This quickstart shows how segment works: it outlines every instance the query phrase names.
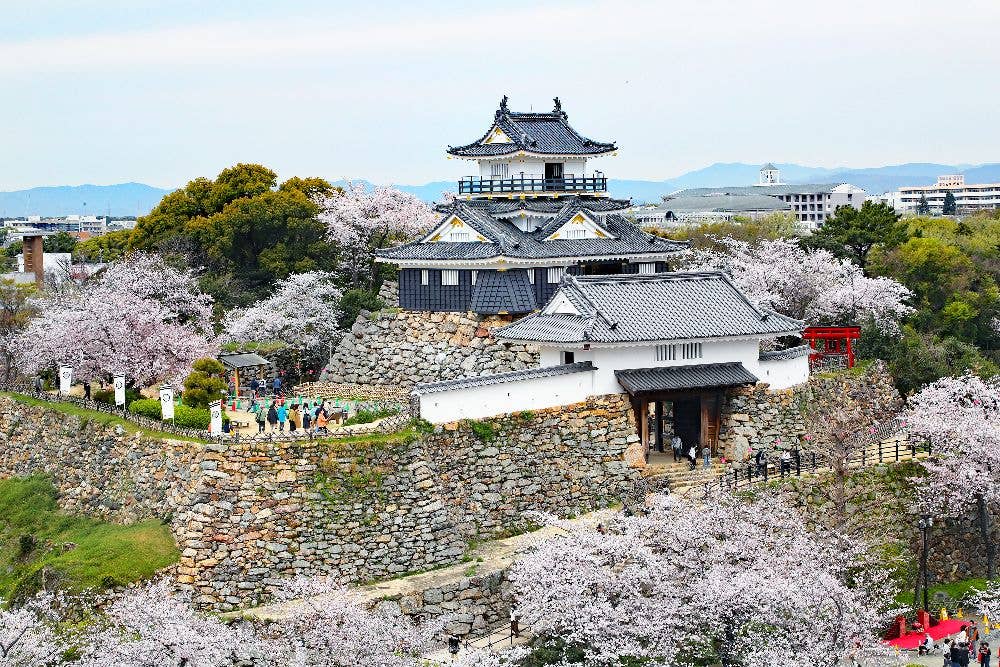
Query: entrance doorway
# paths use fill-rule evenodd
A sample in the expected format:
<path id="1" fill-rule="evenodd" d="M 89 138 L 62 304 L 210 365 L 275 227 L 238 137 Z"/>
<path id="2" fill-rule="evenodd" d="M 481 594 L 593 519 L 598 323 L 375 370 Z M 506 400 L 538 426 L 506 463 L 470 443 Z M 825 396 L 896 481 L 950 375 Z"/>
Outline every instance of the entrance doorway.
<path id="1" fill-rule="evenodd" d="M 673 428 L 675 435 L 679 436 L 684 443 L 685 451 L 694 443 L 700 452 L 701 428 L 701 400 L 698 396 L 689 398 L 679 398 L 673 400 Z"/>
<path id="2" fill-rule="evenodd" d="M 563 185 L 562 181 L 564 174 L 564 167 L 563 163 L 545 163 L 544 168 L 544 176 L 545 180 L 544 187 L 545 190 L 563 190 Z"/>

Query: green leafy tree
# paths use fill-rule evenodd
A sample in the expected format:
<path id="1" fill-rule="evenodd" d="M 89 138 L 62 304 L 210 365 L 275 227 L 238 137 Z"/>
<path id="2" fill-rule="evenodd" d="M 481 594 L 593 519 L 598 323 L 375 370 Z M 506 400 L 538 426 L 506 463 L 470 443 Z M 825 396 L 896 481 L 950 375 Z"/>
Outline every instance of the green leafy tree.
<path id="1" fill-rule="evenodd" d="M 72 253 L 78 242 L 76 238 L 66 232 L 58 232 L 57 234 L 44 238 L 43 243 L 43 251 L 50 253 Z"/>
<path id="2" fill-rule="evenodd" d="M 952 192 L 947 192 L 944 199 L 943 204 L 942 213 L 945 215 L 956 215 L 957 209 L 956 198 Z"/>
<path id="3" fill-rule="evenodd" d="M 900 222 L 901 216 L 888 204 L 865 201 L 860 209 L 849 206 L 838 206 L 834 215 L 823 223 L 822 227 L 807 239 L 807 245 L 827 249 L 838 257 L 847 258 L 867 271 L 868 257 L 872 249 L 877 246 L 891 248 L 904 242 L 908 235 L 907 224 Z"/>
<path id="4" fill-rule="evenodd" d="M 127 243 L 128 248 L 180 254 L 207 269 L 202 275 L 202 289 L 213 296 L 220 309 L 249 305 L 266 294 L 272 284 L 292 274 L 335 268 L 337 257 L 334 246 L 328 241 L 325 226 L 316 220 L 319 209 L 313 199 L 334 193 L 337 189 L 323 179 L 293 177 L 278 185 L 276 174 L 268 168 L 254 164 L 239 164 L 222 171 L 215 179 L 199 178 L 167 196 L 146 216 L 140 218 Z"/>
<path id="5" fill-rule="evenodd" d="M 339 306 L 341 313 L 338 324 L 339 328 L 346 329 L 351 327 L 357 318 L 361 310 L 376 311 L 384 307 L 384 303 L 373 290 L 353 289 L 344 292 Z"/>
<path id="6" fill-rule="evenodd" d="M 74 253 L 76 257 L 85 261 L 96 262 L 109 262 L 116 259 L 126 252 L 129 243 L 132 237 L 132 230 L 127 229 L 115 231 L 88 239 L 77 244 Z"/>
<path id="7" fill-rule="evenodd" d="M 183 401 L 188 406 L 198 408 L 207 408 L 210 402 L 219 399 L 222 392 L 228 388 L 228 383 L 224 366 L 217 360 L 206 357 L 195 361 L 192 365 L 192 371 L 184 381 Z"/>
<path id="8" fill-rule="evenodd" d="M 34 284 L 18 284 L 10 280 L 2 280 L 0 284 L 0 365 L 0 372 L 5 383 L 11 382 L 17 376 L 17 346 L 18 338 L 37 311 L 30 298 L 35 294 Z"/>
<path id="9" fill-rule="evenodd" d="M 916 209 L 916 213 L 919 215 L 929 215 L 931 211 L 930 206 L 927 200 L 925 195 L 922 194 L 918 202 Z"/>

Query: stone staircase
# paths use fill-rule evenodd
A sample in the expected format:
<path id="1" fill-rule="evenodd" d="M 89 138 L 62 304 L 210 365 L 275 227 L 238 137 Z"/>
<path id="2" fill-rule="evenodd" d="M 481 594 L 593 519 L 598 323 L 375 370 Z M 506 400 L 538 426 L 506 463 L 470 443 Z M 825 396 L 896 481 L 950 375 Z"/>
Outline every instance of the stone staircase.
<path id="1" fill-rule="evenodd" d="M 709 481 L 715 480 L 725 472 L 725 468 L 714 460 L 709 468 L 705 468 L 700 460 L 697 466 L 693 471 L 687 461 L 673 462 L 672 455 L 668 455 L 670 460 L 657 460 L 654 456 L 643 470 L 643 477 L 653 483 L 665 483 L 671 493 L 681 494 L 690 488 L 700 486 Z"/>

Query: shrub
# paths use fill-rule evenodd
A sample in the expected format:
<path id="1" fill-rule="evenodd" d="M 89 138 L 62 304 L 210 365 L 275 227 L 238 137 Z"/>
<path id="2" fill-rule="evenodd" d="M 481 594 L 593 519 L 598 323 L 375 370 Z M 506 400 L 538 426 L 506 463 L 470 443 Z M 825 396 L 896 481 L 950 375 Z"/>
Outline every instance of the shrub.
<path id="1" fill-rule="evenodd" d="M 159 399 L 147 398 L 135 400 L 128 404 L 128 411 L 134 414 L 158 420 L 161 418 L 161 408 Z"/>
<path id="2" fill-rule="evenodd" d="M 210 402 L 219 398 L 222 392 L 228 388 L 224 366 L 217 360 L 210 358 L 202 358 L 195 361 L 192 365 L 192 371 L 184 381 L 183 402 L 188 406 L 196 408 L 207 408 Z"/>
<path id="3" fill-rule="evenodd" d="M 484 442 L 490 442 L 496 437 L 496 433 L 495 429 L 491 423 L 474 420 L 466 420 L 467 424 L 477 438 Z"/>
<path id="4" fill-rule="evenodd" d="M 344 422 L 345 426 L 350 425 L 370 423 L 395 414 L 399 411 L 392 409 L 379 408 L 372 410 L 363 409 L 358 411 L 355 415 Z"/>
<path id="5" fill-rule="evenodd" d="M 114 404 L 114 394 L 113 390 L 97 390 L 92 393 L 92 399 L 97 402 L 110 404 Z"/>
<path id="6" fill-rule="evenodd" d="M 361 289 L 351 289 L 343 293 L 339 307 L 341 314 L 338 324 L 339 328 L 348 329 L 353 325 L 361 310 L 377 311 L 384 307 L 384 303 L 375 292 Z"/>

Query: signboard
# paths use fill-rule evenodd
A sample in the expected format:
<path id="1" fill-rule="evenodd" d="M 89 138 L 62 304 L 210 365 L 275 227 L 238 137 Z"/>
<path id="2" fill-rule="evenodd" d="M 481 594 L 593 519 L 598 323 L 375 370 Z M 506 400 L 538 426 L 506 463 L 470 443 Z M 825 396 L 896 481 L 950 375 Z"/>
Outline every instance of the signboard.
<path id="1" fill-rule="evenodd" d="M 218 400 L 210 403 L 210 432 L 217 434 L 222 432 L 222 400 Z"/>
<path id="2" fill-rule="evenodd" d="M 167 386 L 163 386 L 160 390 L 161 416 L 163 420 L 174 418 L 174 393 L 172 387 Z"/>
<path id="3" fill-rule="evenodd" d="M 124 407 L 126 399 L 125 396 L 125 376 L 115 376 L 113 383 L 114 388 L 115 406 Z"/>
<path id="4" fill-rule="evenodd" d="M 67 394 L 70 392 L 72 384 L 73 371 L 72 367 L 65 366 L 61 366 L 59 370 L 59 391 L 63 394 Z"/>

